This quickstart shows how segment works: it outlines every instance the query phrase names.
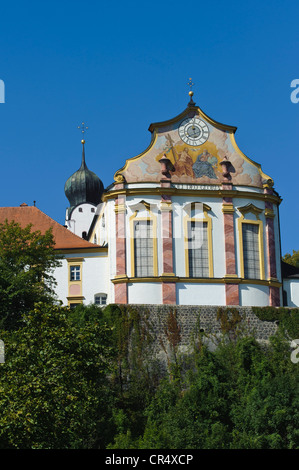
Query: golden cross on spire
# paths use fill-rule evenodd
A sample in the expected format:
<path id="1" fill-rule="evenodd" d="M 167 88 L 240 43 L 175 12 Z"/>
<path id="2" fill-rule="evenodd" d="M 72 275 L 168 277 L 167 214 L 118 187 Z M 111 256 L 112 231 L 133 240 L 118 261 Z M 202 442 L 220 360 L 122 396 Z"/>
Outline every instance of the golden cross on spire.
<path id="1" fill-rule="evenodd" d="M 83 138 L 84 141 L 84 134 L 88 128 L 87 125 L 86 127 L 84 121 L 83 123 L 82 121 L 81 126 L 82 127 L 78 126 L 78 129 L 81 129 L 82 134 Z M 84 142 L 82 141 L 80 142 L 85 143 L 85 140 Z"/>
<path id="2" fill-rule="evenodd" d="M 192 91 L 192 86 L 193 88 L 194 84 L 192 81 L 192 78 L 189 78 L 188 85 L 190 87 L 190 91 Z"/>
<path id="3" fill-rule="evenodd" d="M 190 100 L 188 104 L 189 107 L 196 105 L 195 104 L 192 98 L 194 94 L 193 90 L 192 92 L 192 88 L 194 85 L 193 81 L 192 83 L 192 78 L 189 78 L 188 84 L 190 88 L 189 94 L 190 98 Z"/>

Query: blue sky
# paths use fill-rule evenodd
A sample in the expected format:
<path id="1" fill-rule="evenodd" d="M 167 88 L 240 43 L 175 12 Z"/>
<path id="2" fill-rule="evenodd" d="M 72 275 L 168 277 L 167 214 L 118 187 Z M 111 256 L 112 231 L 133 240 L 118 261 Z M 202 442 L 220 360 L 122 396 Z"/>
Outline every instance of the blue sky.
<path id="1" fill-rule="evenodd" d="M 236 134 L 237 144 L 246 155 L 262 165 L 263 171 L 274 179 L 276 189 L 283 199 L 280 209 L 283 254 L 299 248 L 298 186 L 299 164 L 298 140 L 299 120 L 299 105 L 291 102 L 291 81 L 299 78 L 299 40 L 298 25 L 299 5 L 297 1 L 265 1 L 261 2 L 197 1 L 106 2 L 98 1 L 27 1 L 0 2 L 0 77 L 5 83 L 5 103 L 0 103 L 0 148 L 1 170 L 0 206 L 17 206 L 24 202 L 32 206 L 34 199 L 40 209 L 62 224 L 68 202 L 64 194 L 64 184 L 68 177 L 79 168 L 81 160 L 81 135 L 77 127 L 83 121 L 90 127 L 86 136 L 86 158 L 88 167 L 100 176 L 106 188 L 112 182 L 114 173 L 125 164 L 125 160 L 142 152 L 150 143 L 149 124 L 175 117 L 184 110 L 188 101 L 188 78 L 192 77 L 194 84 L 194 99 L 204 112 L 217 121 L 238 127 Z"/>

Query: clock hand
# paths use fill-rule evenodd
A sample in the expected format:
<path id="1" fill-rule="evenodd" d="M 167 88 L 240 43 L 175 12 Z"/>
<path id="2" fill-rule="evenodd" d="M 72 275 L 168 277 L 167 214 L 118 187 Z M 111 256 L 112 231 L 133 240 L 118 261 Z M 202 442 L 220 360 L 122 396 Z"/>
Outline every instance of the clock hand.
<path id="1" fill-rule="evenodd" d="M 194 115 L 193 122 L 193 128 L 196 128 L 194 127 L 195 125 L 195 121 L 196 115 Z"/>

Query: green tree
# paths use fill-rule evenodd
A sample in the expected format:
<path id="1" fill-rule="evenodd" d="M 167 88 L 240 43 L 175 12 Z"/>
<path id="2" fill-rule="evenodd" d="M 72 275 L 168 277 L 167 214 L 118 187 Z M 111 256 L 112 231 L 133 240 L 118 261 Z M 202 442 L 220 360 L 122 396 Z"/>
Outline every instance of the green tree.
<path id="1" fill-rule="evenodd" d="M 55 243 L 51 230 L 46 231 L 43 236 L 40 231 L 32 231 L 32 225 L 23 228 L 18 224 L 13 221 L 8 223 L 7 219 L 4 223 L 0 224 L 0 325 L 11 328 L 15 327 L 22 314 L 31 310 L 34 306 L 34 302 L 44 301 L 48 302 L 53 299 L 54 292 L 55 280 L 52 274 L 54 268 L 58 266 L 60 262 L 54 249 Z"/>
<path id="2" fill-rule="evenodd" d="M 111 449 L 121 445 L 125 448 L 180 449 L 206 449 L 235 448 L 254 449 L 299 448 L 299 371 L 297 365 L 290 361 L 290 347 L 281 332 L 272 338 L 268 346 L 259 344 L 253 337 L 243 337 L 229 341 L 224 341 L 212 352 L 202 345 L 184 380 L 171 381 L 167 377 L 161 383 L 144 413 L 147 419 L 143 435 L 138 438 L 130 435 L 129 431 L 117 434 Z"/>
<path id="3" fill-rule="evenodd" d="M 0 330 L 0 336 L 5 342 L 5 363 L 0 365 L 0 448 L 36 449 L 101 448 L 112 439 L 111 430 L 113 430 L 111 404 L 113 397 L 110 391 L 108 377 L 113 368 L 113 349 L 111 345 L 111 328 L 99 322 L 94 315 L 89 319 L 78 319 L 68 307 L 60 307 L 48 304 L 38 303 L 35 308 L 23 317 L 22 327 L 14 331 Z"/>
<path id="4" fill-rule="evenodd" d="M 299 268 L 299 250 L 297 251 L 293 250 L 293 254 L 292 255 L 288 253 L 285 254 L 282 259 L 283 259 L 283 261 L 289 264 Z"/>
<path id="5" fill-rule="evenodd" d="M 190 370 L 186 381 L 182 389 L 178 388 L 180 382 L 162 382 L 146 413 L 148 417 L 143 437 L 139 441 L 139 446 L 143 448 L 186 449 L 221 448 L 226 448 L 229 443 L 231 422 L 229 418 L 230 390 L 227 370 L 220 366 L 217 356 L 203 347 L 200 354 L 197 358 L 196 370 Z"/>

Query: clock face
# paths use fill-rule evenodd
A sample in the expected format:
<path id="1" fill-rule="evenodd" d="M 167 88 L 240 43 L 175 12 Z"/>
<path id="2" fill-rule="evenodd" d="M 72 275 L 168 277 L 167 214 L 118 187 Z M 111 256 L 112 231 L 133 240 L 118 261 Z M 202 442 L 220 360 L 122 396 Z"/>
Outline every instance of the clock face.
<path id="1" fill-rule="evenodd" d="M 180 137 L 183 141 L 189 145 L 194 146 L 199 146 L 203 144 L 208 139 L 209 135 L 209 130 L 207 125 L 204 121 L 197 117 L 189 118 L 183 120 L 179 127 L 179 133 Z"/>

